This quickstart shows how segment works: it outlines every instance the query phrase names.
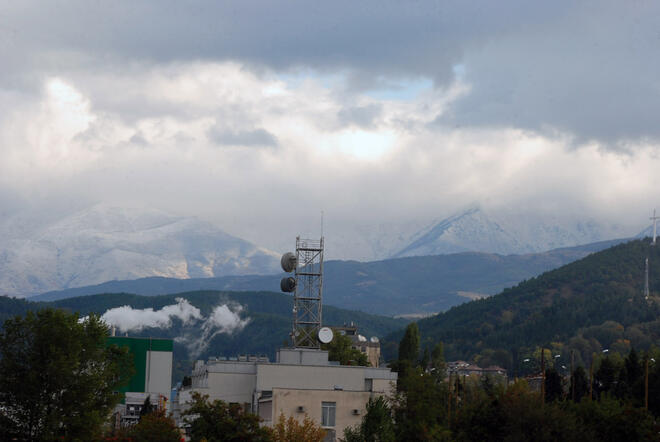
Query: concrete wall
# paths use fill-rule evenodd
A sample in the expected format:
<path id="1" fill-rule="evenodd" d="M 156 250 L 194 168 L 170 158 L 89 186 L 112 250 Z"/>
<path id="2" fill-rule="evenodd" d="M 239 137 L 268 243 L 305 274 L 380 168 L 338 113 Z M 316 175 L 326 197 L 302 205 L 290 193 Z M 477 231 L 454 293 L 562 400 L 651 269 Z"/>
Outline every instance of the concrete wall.
<path id="1" fill-rule="evenodd" d="M 231 403 L 233 402 L 242 404 L 247 403 L 252 404 L 252 394 L 255 388 L 256 379 L 254 374 L 246 373 L 214 373 L 210 372 L 208 378 L 207 389 L 199 391 L 209 395 L 210 401 L 218 399 Z"/>
<path id="2" fill-rule="evenodd" d="M 335 431 L 337 440 L 343 437 L 343 432 L 346 427 L 359 424 L 366 411 L 366 404 L 371 396 L 370 392 L 315 390 L 302 390 L 273 388 L 272 422 L 276 422 L 282 412 L 285 417 L 293 416 L 302 422 L 306 414 L 320 425 L 322 421 L 322 402 L 336 402 L 335 426 L 326 428 Z M 297 411 L 300 406 L 304 407 L 304 412 Z M 353 410 L 358 410 L 358 414 L 353 414 Z"/>
<path id="3" fill-rule="evenodd" d="M 261 391 L 270 390 L 275 387 L 285 388 L 333 390 L 336 386 L 344 390 L 362 391 L 365 387 L 364 367 L 332 366 L 316 366 L 269 364 L 259 364 L 257 368 L 257 389 Z"/>
<path id="4" fill-rule="evenodd" d="M 372 392 L 375 393 L 382 394 L 388 396 L 392 396 L 396 391 L 396 380 L 378 379 L 372 379 Z"/>
<path id="5" fill-rule="evenodd" d="M 328 365 L 328 360 L 329 352 L 324 350 L 300 348 L 282 348 L 277 351 L 276 359 L 277 363 L 286 364 L 309 365 Z"/>
<path id="6" fill-rule="evenodd" d="M 169 399 L 171 392 L 172 364 L 172 352 L 164 351 L 146 351 L 145 383 L 145 391 L 151 393 L 157 393 L 162 395 Z"/>

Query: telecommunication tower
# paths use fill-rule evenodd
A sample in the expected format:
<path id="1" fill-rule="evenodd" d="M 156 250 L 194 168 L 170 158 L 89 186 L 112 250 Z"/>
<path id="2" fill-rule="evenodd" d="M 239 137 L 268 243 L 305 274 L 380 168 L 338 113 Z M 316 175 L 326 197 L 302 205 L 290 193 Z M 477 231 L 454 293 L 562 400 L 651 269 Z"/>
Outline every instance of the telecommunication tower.
<path id="1" fill-rule="evenodd" d="M 293 276 L 282 278 L 280 285 L 283 292 L 293 292 L 293 327 L 291 336 L 294 347 L 303 348 L 319 348 L 320 344 L 330 342 L 332 333 L 330 329 L 322 328 L 322 302 L 324 237 L 319 240 L 303 239 L 296 237 L 296 253 L 287 252 L 282 256 L 281 263 L 283 270 L 289 273 L 294 272 Z"/>
<path id="2" fill-rule="evenodd" d="M 653 215 L 654 216 L 649 219 L 653 221 L 653 234 L 652 241 L 651 245 L 655 246 L 656 244 L 656 238 L 657 224 L 657 220 L 660 219 L 660 217 L 656 216 L 656 210 L 654 209 Z"/>

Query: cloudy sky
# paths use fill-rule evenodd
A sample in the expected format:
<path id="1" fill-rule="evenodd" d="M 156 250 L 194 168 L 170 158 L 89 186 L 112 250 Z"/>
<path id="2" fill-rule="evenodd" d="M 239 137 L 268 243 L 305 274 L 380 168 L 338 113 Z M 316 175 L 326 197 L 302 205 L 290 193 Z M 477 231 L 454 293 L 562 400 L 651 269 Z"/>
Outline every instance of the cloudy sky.
<path id="1" fill-rule="evenodd" d="M 35 2 L 3 0 L 0 9 L 0 217 L 25 209 L 62 209 L 100 202 L 153 207 L 212 220 L 229 232 L 259 242 L 279 231 L 287 236 L 317 224 L 322 209 L 330 226 L 407 221 L 441 217 L 474 203 L 505 210 L 527 209 L 640 224 L 660 202 L 658 175 L 660 171 L 660 3 L 653 1 L 376 1 L 303 1 L 169 2 L 164 0 Z"/>

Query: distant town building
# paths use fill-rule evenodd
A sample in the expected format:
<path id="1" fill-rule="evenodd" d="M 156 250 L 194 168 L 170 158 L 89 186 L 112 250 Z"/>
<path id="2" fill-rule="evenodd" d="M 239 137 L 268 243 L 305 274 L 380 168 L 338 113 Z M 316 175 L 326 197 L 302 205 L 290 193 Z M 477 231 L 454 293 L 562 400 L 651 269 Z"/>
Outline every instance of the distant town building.
<path id="1" fill-rule="evenodd" d="M 368 339 L 364 336 L 358 333 L 358 328 L 352 321 L 350 325 L 346 325 L 339 327 L 332 327 L 336 333 L 349 337 L 352 342 L 352 348 L 360 351 L 366 355 L 369 363 L 373 367 L 379 367 L 381 354 L 380 342 L 377 337 L 372 337 Z"/>
<path id="2" fill-rule="evenodd" d="M 506 378 L 507 374 L 506 369 L 498 366 L 491 366 L 484 368 L 478 366 L 461 360 L 457 361 L 447 362 L 447 375 L 450 376 L 456 375 L 461 376 L 478 376 L 487 375 Z"/>
<path id="3" fill-rule="evenodd" d="M 135 372 L 126 386 L 119 390 L 125 395 L 120 404 L 115 409 L 115 426 L 127 427 L 138 422 L 144 402 L 148 396 L 154 408 L 167 409 L 171 391 L 172 361 L 173 339 L 165 339 L 122 337 L 111 336 L 106 340 L 106 345 L 115 345 L 128 348 L 133 357 L 133 361 Z"/>
<path id="4" fill-rule="evenodd" d="M 194 391 L 209 395 L 209 399 L 241 404 L 248 410 L 260 416 L 264 425 L 272 426 L 281 413 L 286 417 L 293 416 L 300 419 L 307 415 L 328 431 L 326 440 L 333 441 L 342 436 L 345 428 L 360 423 L 369 398 L 392 394 L 396 388 L 397 374 L 386 368 L 355 366 L 344 366 L 328 361 L 328 351 L 302 348 L 282 348 L 277 353 L 277 360 L 273 363 L 262 357 L 246 357 L 230 359 L 213 358 L 207 361 L 198 361 L 193 369 L 190 387 L 180 389 L 173 400 L 172 409 L 177 424 L 183 425 L 182 414 Z"/>

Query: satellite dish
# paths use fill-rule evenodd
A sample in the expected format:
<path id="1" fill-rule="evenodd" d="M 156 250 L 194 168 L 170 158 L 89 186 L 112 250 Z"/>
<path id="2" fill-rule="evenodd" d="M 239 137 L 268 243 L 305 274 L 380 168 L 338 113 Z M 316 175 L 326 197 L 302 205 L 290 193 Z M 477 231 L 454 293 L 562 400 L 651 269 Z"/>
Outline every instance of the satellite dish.
<path id="1" fill-rule="evenodd" d="M 286 277 L 281 280 L 280 287 L 282 292 L 291 292 L 295 291 L 296 286 L 296 282 L 295 278 L 291 277 Z"/>
<path id="2" fill-rule="evenodd" d="M 297 263 L 297 259 L 295 254 L 291 252 L 287 252 L 282 256 L 281 261 L 281 266 L 284 271 L 288 273 L 292 272 L 296 267 Z"/>
<path id="3" fill-rule="evenodd" d="M 326 344 L 330 343 L 332 341 L 333 337 L 333 333 L 330 327 L 323 327 L 319 330 L 318 335 L 318 339 L 321 343 Z"/>
<path id="4" fill-rule="evenodd" d="M 376 344 L 374 343 L 379 343 L 379 339 L 375 336 L 370 338 L 370 342 Z"/>

